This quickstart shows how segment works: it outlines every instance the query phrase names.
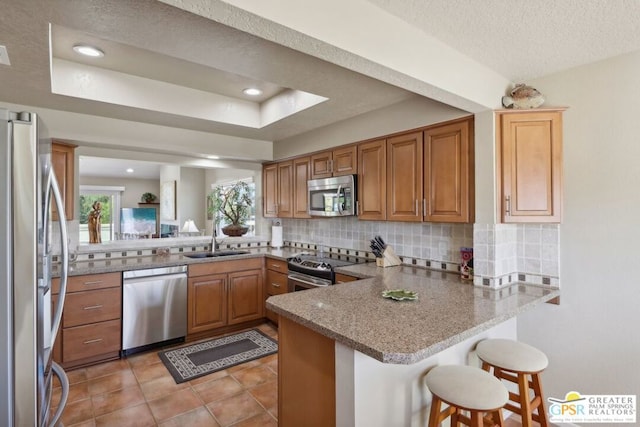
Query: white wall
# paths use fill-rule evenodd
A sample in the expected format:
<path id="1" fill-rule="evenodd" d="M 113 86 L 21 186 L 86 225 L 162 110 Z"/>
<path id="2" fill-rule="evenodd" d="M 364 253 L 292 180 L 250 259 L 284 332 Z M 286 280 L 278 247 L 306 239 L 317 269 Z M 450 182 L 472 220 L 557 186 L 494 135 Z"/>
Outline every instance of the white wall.
<path id="1" fill-rule="evenodd" d="M 560 228 L 562 293 L 560 306 L 545 305 L 520 316 L 518 323 L 519 338 L 542 349 L 550 358 L 550 365 L 543 377 L 547 395 L 562 398 L 566 392 L 574 390 L 584 394 L 638 394 L 640 390 L 640 283 L 637 272 L 638 243 L 640 239 L 640 137 L 640 122 L 637 109 L 640 98 L 640 52 L 566 71 L 530 83 L 546 95 L 549 105 L 569 105 L 564 117 L 564 219 Z"/>
<path id="2" fill-rule="evenodd" d="M 435 101 L 420 97 L 416 97 L 384 108 L 367 113 L 287 139 L 279 141 L 274 144 L 274 159 L 280 159 L 312 152 L 327 148 L 360 141 L 453 119 L 470 115 L 469 113 Z"/>
<path id="3" fill-rule="evenodd" d="M 122 186 L 126 188 L 121 197 L 121 208 L 136 208 L 141 201 L 142 194 L 149 192 L 155 194 L 159 202 L 160 190 L 159 180 L 155 179 L 141 179 L 119 178 L 91 177 L 80 177 L 80 185 Z"/>
<path id="4" fill-rule="evenodd" d="M 205 229 L 205 213 L 206 197 L 207 191 L 205 187 L 205 170 L 196 168 L 183 168 L 180 168 L 180 182 L 178 188 L 178 218 L 181 229 L 186 220 L 192 219 L 199 230 Z"/>

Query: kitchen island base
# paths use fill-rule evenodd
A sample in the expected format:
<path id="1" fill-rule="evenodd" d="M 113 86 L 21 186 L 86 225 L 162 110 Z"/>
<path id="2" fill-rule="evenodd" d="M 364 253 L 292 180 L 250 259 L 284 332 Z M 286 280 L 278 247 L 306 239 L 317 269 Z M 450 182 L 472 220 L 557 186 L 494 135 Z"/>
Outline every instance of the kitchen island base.
<path id="1" fill-rule="evenodd" d="M 416 363 L 406 365 L 383 363 L 369 356 L 315 332 L 280 315 L 279 340 L 279 426 L 284 427 L 304 425 L 309 427 L 320 426 L 414 427 L 427 425 L 431 396 L 424 384 L 424 377 L 430 368 L 440 365 L 466 365 L 481 366 L 472 350 L 478 342 L 487 338 L 517 339 L 516 318 L 512 318 L 466 339 Z"/>

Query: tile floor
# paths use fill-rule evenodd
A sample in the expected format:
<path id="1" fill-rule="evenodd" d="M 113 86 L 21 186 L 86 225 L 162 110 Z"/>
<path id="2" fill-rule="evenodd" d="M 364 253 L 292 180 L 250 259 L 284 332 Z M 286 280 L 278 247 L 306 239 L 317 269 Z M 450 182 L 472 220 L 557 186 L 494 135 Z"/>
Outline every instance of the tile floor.
<path id="1" fill-rule="evenodd" d="M 122 427 L 131 426 L 232 427 L 277 426 L 277 355 L 272 355 L 177 385 L 154 350 L 114 361 L 67 372 L 71 386 L 67 404 L 62 417 L 63 424 L 67 427 L 115 426 Z M 257 327 L 270 336 L 277 339 L 277 329 L 268 323 Z M 54 389 L 53 403 L 59 399 L 60 387 Z"/>
<path id="2" fill-rule="evenodd" d="M 70 383 L 70 392 L 62 420 L 65 427 L 133 426 L 192 427 L 277 427 L 277 355 L 273 355 L 224 370 L 181 384 L 176 384 L 155 351 L 133 355 L 123 359 L 67 372 Z M 257 327 L 277 340 L 277 329 L 269 323 Z M 505 427 L 519 427 L 522 423 L 517 415 L 505 421 Z M 54 389 L 53 403 L 59 400 L 60 385 Z"/>

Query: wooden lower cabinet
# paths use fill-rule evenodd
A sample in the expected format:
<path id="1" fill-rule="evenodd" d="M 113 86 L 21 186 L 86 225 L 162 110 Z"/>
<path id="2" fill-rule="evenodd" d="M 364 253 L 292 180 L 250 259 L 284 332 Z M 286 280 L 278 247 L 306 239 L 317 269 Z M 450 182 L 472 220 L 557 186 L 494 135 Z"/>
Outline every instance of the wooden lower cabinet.
<path id="1" fill-rule="evenodd" d="M 348 282 L 360 280 L 359 278 L 339 273 L 335 273 L 335 279 L 337 284 L 342 283 L 346 283 Z"/>
<path id="2" fill-rule="evenodd" d="M 70 365 L 82 360 L 95 358 L 105 354 L 118 354 L 121 347 L 121 320 L 117 319 L 108 321 L 68 328 L 65 328 L 63 332 L 63 345 L 62 356 L 65 365 Z"/>
<path id="3" fill-rule="evenodd" d="M 228 285 L 228 324 L 232 325 L 258 319 L 264 317 L 264 301 L 262 289 L 263 279 L 262 270 L 249 270 L 241 272 L 229 274 Z"/>
<path id="4" fill-rule="evenodd" d="M 287 286 L 288 278 L 288 267 L 286 261 L 267 258 L 266 260 L 266 264 L 265 293 L 265 300 L 271 296 L 283 294 L 288 292 Z M 278 315 L 265 307 L 265 316 L 273 323 L 278 324 Z"/>
<path id="5" fill-rule="evenodd" d="M 121 311 L 122 291 L 121 272 L 69 277 L 61 327 L 54 346 L 53 358 L 65 368 L 73 368 L 88 365 L 118 358 L 121 348 Z M 59 296 L 59 279 L 53 279 L 52 284 L 52 303 L 55 311 L 55 305 Z"/>
<path id="6" fill-rule="evenodd" d="M 206 331 L 218 328 L 226 325 L 227 313 L 227 274 L 220 274 L 188 279 L 188 326 L 187 333 L 192 334 Z"/>
<path id="7" fill-rule="evenodd" d="M 189 269 L 187 309 L 187 336 L 193 336 L 202 335 L 222 328 L 258 320 L 264 318 L 263 259 L 259 258 L 254 258 L 240 261 L 224 261 L 190 265 Z"/>
<path id="8" fill-rule="evenodd" d="M 278 426 L 283 427 L 331 427 L 336 425 L 335 345 L 334 341 L 284 317 L 279 324 L 278 397 Z"/>

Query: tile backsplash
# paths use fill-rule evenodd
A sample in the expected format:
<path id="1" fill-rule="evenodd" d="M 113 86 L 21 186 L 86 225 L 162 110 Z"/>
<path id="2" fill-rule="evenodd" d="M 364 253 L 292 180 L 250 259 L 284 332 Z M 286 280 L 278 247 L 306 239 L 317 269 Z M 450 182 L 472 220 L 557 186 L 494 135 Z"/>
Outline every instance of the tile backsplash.
<path id="1" fill-rule="evenodd" d="M 370 251 L 370 239 L 379 234 L 387 244 L 391 245 L 398 256 L 450 263 L 460 263 L 460 247 L 467 246 L 473 246 L 473 224 L 449 224 L 415 223 L 373 221 L 360 221 L 355 217 L 344 217 L 346 218 L 288 219 L 282 220 L 284 238 L 288 241 L 304 242 L 329 247 L 335 247 L 365 251 Z"/>
<path id="2" fill-rule="evenodd" d="M 559 262 L 560 226 L 556 224 L 474 224 L 474 251 L 475 283 L 487 286 L 498 287 L 517 281 L 524 281 L 538 284 L 559 286 Z"/>

